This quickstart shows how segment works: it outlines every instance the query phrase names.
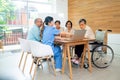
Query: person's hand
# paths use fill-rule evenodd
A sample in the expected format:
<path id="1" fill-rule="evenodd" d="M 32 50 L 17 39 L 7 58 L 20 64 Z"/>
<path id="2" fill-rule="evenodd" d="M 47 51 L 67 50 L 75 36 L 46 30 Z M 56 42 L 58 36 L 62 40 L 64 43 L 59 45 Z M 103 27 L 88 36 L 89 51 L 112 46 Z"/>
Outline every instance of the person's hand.
<path id="1" fill-rule="evenodd" d="M 70 37 L 73 37 L 73 34 L 70 34 Z"/>
<path id="2" fill-rule="evenodd" d="M 66 32 L 61 32 L 60 35 L 62 37 L 66 37 Z"/>
<path id="3" fill-rule="evenodd" d="M 72 37 L 74 35 L 70 33 L 67 33 L 66 36 L 68 38 Z"/>
<path id="4" fill-rule="evenodd" d="M 61 40 L 61 37 L 59 36 L 55 36 L 55 40 Z"/>

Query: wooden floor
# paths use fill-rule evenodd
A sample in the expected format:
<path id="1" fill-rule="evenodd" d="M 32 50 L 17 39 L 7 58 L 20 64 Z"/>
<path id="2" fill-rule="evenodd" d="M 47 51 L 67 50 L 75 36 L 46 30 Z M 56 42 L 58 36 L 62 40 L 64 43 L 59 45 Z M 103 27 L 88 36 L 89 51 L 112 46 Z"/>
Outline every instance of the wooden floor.
<path id="1" fill-rule="evenodd" d="M 30 76 L 28 71 L 29 71 L 31 63 L 32 59 L 31 61 L 31 56 L 29 56 L 29 58 L 27 62 L 27 65 L 25 69 L 25 75 L 23 75 L 21 70 L 17 67 L 18 65 L 20 55 L 19 51 L 18 53 L 5 52 L 7 53 L 1 54 L 0 55 L 0 80 L 31 80 L 31 76 Z M 120 80 L 119 73 L 120 75 L 120 63 L 119 65 L 120 60 L 120 56 L 115 56 L 114 61 L 110 67 L 105 69 L 99 69 L 93 66 L 93 72 L 91 73 L 86 69 L 80 69 L 79 66 L 77 66 L 73 65 L 72 70 L 73 68 L 73 80 Z M 38 67 L 37 74 L 35 80 L 69 80 L 68 74 L 69 72 L 68 73 L 67 63 L 66 66 L 65 72 L 67 72 L 63 75 L 59 72 L 57 72 L 57 76 L 54 76 L 52 68 L 51 67 L 51 71 L 49 71 L 46 63 L 44 63 L 44 65 L 42 66 L 44 66 L 43 70 L 39 68 Z"/>

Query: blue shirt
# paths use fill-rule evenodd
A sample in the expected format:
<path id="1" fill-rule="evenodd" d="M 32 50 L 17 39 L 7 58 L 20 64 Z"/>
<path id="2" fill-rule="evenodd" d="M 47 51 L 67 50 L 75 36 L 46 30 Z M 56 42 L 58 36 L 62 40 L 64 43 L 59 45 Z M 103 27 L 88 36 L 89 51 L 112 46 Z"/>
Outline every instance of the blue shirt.
<path id="1" fill-rule="evenodd" d="M 45 26 L 43 33 L 42 43 L 47 45 L 54 46 L 54 40 L 56 35 L 60 34 L 60 31 L 55 28 L 56 27 Z"/>
<path id="2" fill-rule="evenodd" d="M 38 26 L 34 25 L 29 31 L 27 37 L 28 41 L 29 40 L 39 41 L 39 43 L 41 39 L 40 38 L 40 28 Z"/>

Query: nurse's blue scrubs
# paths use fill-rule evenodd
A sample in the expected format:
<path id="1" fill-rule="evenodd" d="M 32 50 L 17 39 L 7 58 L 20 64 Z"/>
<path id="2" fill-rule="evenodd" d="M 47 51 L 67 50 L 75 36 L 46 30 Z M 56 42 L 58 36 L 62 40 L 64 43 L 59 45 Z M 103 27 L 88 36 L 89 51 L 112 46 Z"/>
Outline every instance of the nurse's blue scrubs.
<path id="1" fill-rule="evenodd" d="M 42 43 L 48 45 L 50 45 L 52 47 L 54 54 L 54 58 L 56 65 L 55 64 L 56 69 L 61 69 L 62 67 L 62 57 L 61 50 L 60 46 L 54 45 L 54 40 L 56 35 L 60 34 L 60 31 L 58 30 L 54 27 L 49 26 L 45 26 L 43 34 Z"/>

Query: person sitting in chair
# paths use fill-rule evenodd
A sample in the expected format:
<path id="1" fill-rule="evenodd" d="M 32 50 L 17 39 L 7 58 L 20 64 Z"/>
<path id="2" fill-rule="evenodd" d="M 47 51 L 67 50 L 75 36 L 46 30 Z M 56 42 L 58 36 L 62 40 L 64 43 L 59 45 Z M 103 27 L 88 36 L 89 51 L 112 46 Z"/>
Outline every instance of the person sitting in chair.
<path id="1" fill-rule="evenodd" d="M 37 18 L 34 20 L 34 24 L 35 24 L 29 31 L 27 37 L 28 40 L 31 40 L 41 42 L 40 33 L 40 27 L 42 27 L 43 23 L 41 18 Z M 35 58 L 34 62 L 36 65 L 36 62 L 38 58 Z M 37 65 L 40 66 L 40 65 L 41 64 Z M 33 56 L 33 58 L 34 58 L 34 57 Z"/>
<path id="2" fill-rule="evenodd" d="M 28 40 L 32 40 L 40 42 L 41 41 L 40 36 L 40 28 L 43 24 L 42 19 L 40 18 L 36 18 L 34 22 L 35 25 L 29 30 L 27 37 Z"/>
<path id="3" fill-rule="evenodd" d="M 56 29 L 60 31 L 61 32 L 65 31 L 64 30 L 64 28 L 60 26 L 61 22 L 58 20 L 56 20 L 55 23 Z"/>
<path id="4" fill-rule="evenodd" d="M 72 26 L 73 28 L 72 23 L 70 20 L 68 20 L 65 25 L 66 29 L 64 31 L 66 34 L 65 38 L 66 37 L 72 37 L 70 36 L 74 35 L 74 28 L 73 30 Z"/>
<path id="5" fill-rule="evenodd" d="M 79 25 L 81 30 L 86 30 L 85 36 L 83 37 L 90 39 L 95 39 L 95 36 L 91 28 L 87 25 L 85 24 L 87 23 L 85 19 L 80 19 L 79 21 Z M 79 64 L 79 61 L 81 60 L 79 60 L 83 51 L 84 47 L 84 45 L 76 45 L 75 48 L 75 53 L 77 56 L 77 58 L 73 58 L 72 61 L 73 63 L 78 64 Z"/>

